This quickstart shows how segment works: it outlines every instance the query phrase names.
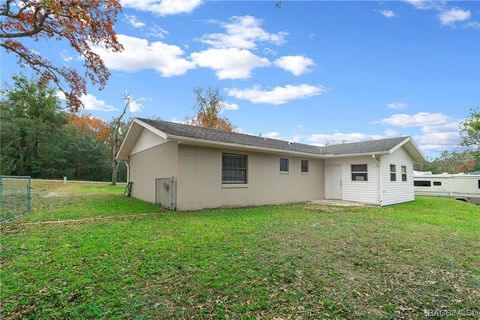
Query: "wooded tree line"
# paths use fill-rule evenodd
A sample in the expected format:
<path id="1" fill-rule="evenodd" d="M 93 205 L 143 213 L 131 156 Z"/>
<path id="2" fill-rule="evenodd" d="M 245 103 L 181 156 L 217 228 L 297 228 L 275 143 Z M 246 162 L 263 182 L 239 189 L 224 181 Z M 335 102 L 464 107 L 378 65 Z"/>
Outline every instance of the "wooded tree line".
<path id="1" fill-rule="evenodd" d="M 94 117 L 89 114 L 80 114 L 65 107 L 58 96 L 58 90 L 49 86 L 49 81 L 41 78 L 29 79 L 22 75 L 12 77 L 12 83 L 1 90 L 0 107 L 0 175 L 26 175 L 34 178 L 61 179 L 65 176 L 73 180 L 118 181 L 126 181 L 127 172 L 125 163 L 116 161 L 114 157 L 128 129 L 131 119 L 122 119 L 134 99 L 127 94 L 122 97 L 123 104 L 120 114 L 109 122 Z M 234 127 L 222 114 L 224 103 L 218 89 L 208 89 L 204 91 L 200 88 L 195 88 L 195 115 L 184 120 L 188 124 L 234 132 Z"/>
<path id="2" fill-rule="evenodd" d="M 64 175 L 69 179 L 107 181 L 111 180 L 112 172 L 112 124 L 86 114 L 68 113 L 57 96 L 57 90 L 49 87 L 48 81 L 41 81 L 37 79 L 28 79 L 22 75 L 13 77 L 11 85 L 1 92 L 2 96 L 0 102 L 0 140 L 0 171 L 2 175 L 28 175 L 35 178 L 62 179 Z M 120 163 L 118 170 L 118 181 L 126 181 L 126 164 Z M 125 134 L 128 121 L 123 121 L 121 125 L 120 138 Z"/>
<path id="3" fill-rule="evenodd" d="M 421 171 L 429 171 L 435 174 L 442 173 L 464 173 L 475 172 L 480 171 L 480 160 L 477 153 L 473 151 L 455 152 L 444 151 L 438 158 L 428 160 L 428 161 L 416 164 L 415 169 Z"/>

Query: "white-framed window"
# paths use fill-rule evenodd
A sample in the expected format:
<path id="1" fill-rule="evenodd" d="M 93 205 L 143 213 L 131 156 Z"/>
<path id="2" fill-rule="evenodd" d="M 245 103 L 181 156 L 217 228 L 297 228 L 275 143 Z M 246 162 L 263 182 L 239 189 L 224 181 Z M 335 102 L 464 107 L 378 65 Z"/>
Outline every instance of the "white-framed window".
<path id="1" fill-rule="evenodd" d="M 396 181 L 396 165 L 394 164 L 390 164 L 390 181 Z"/>
<path id="2" fill-rule="evenodd" d="M 309 161 L 307 160 L 301 160 L 301 172 L 304 173 L 308 173 L 309 171 Z"/>
<path id="3" fill-rule="evenodd" d="M 405 166 L 401 166 L 402 181 L 404 182 L 407 181 L 407 167 Z"/>
<path id="4" fill-rule="evenodd" d="M 289 172 L 289 159 L 287 158 L 280 158 L 280 172 Z"/>
<path id="5" fill-rule="evenodd" d="M 247 184 L 247 155 L 240 154 L 222 153 L 222 184 Z"/>
<path id="6" fill-rule="evenodd" d="M 351 167 L 351 173 L 352 181 L 368 181 L 368 168 L 367 164 L 352 164 Z"/>

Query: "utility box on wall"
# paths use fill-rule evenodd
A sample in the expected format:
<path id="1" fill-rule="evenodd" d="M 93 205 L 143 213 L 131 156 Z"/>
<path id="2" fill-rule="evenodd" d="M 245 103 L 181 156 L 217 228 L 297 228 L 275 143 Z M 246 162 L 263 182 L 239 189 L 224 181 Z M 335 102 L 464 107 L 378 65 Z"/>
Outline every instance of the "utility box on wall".
<path id="1" fill-rule="evenodd" d="M 156 178 L 155 197 L 155 203 L 160 205 L 162 207 L 171 210 L 176 210 L 176 181 L 175 177 L 170 177 L 166 178 Z"/>

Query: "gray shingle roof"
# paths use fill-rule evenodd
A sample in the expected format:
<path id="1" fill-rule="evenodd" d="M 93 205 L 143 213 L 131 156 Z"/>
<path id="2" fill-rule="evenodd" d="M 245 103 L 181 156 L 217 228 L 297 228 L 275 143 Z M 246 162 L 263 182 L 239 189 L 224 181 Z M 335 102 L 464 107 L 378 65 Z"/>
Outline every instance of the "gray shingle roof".
<path id="1" fill-rule="evenodd" d="M 139 120 L 148 124 L 157 129 L 170 135 L 220 142 L 231 143 L 249 146 L 267 148 L 305 153 L 316 155 L 326 155 L 330 154 L 337 155 L 388 151 L 402 141 L 407 137 L 392 138 L 354 143 L 347 143 L 321 147 L 306 144 L 296 143 L 280 140 L 267 138 L 239 133 L 227 132 L 220 130 L 199 127 L 183 124 L 151 119 L 137 118 Z"/>
<path id="2" fill-rule="evenodd" d="M 409 137 L 397 137 L 395 138 L 390 138 L 377 140 L 373 140 L 361 142 L 351 143 L 336 144 L 327 146 L 321 148 L 324 153 L 328 154 L 338 155 L 347 154 L 368 153 L 383 152 L 388 151 Z"/>

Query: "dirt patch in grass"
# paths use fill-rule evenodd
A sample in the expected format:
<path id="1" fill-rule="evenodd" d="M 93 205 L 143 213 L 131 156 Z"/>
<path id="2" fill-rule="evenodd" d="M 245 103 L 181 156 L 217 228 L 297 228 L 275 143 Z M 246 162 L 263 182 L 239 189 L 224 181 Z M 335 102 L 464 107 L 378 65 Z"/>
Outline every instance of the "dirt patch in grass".
<path id="1" fill-rule="evenodd" d="M 46 198 L 57 197 L 63 197 L 67 196 L 67 193 L 63 192 L 64 193 L 60 192 L 50 191 L 52 192 L 46 192 L 45 194 L 41 195 L 38 196 Z"/>
<path id="2" fill-rule="evenodd" d="M 41 183 L 37 181 L 33 183 L 32 198 L 32 211 L 26 214 L 16 221 L 25 222 L 80 219 L 96 217 L 123 216 L 139 213 L 141 214 L 161 211 L 159 207 L 153 204 L 131 198 L 127 198 L 123 196 L 123 192 L 124 186 L 111 186 L 107 184 L 94 184 L 78 183 L 64 184 L 60 182 L 49 182 Z"/>
<path id="3" fill-rule="evenodd" d="M 309 202 L 302 205 L 302 209 L 303 208 L 310 211 L 315 211 L 331 213 L 338 212 L 347 212 L 352 213 L 362 211 L 363 206 L 343 206 L 333 205 L 323 204 L 313 203 Z"/>

